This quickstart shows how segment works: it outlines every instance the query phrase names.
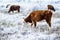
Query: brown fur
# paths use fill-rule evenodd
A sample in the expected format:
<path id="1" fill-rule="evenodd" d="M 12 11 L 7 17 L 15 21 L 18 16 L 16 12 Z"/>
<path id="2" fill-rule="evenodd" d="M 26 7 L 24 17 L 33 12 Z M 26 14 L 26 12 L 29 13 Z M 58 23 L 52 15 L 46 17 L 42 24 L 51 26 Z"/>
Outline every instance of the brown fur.
<path id="1" fill-rule="evenodd" d="M 48 9 L 55 11 L 55 9 L 53 5 L 47 5 Z"/>
<path id="2" fill-rule="evenodd" d="M 23 20 L 26 22 L 33 23 L 31 25 L 35 24 L 34 25 L 36 28 L 36 23 L 43 20 L 47 20 L 46 21 L 51 28 L 51 22 L 52 12 L 48 10 L 38 10 L 36 11 L 32 11 L 28 17 Z"/>
<path id="3" fill-rule="evenodd" d="M 12 12 L 16 10 L 19 12 L 20 12 L 20 6 L 18 5 L 12 5 L 9 10 L 8 12 L 8 14 L 11 10 Z"/>

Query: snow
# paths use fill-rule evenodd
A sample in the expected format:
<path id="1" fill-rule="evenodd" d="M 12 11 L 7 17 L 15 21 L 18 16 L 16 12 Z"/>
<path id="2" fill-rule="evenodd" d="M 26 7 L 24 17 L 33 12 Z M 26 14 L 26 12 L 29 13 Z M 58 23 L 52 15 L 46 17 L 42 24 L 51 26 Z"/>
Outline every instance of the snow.
<path id="1" fill-rule="evenodd" d="M 59 1 L 60 1 L 60 0 L 4 0 L 0 0 L 0 40 L 60 40 L 60 5 L 59 7 L 60 3 Z M 28 23 L 24 24 L 23 20 L 24 22 L 24 18 L 26 18 L 29 14 L 31 11 L 36 10 L 42 10 L 47 9 L 47 5 L 49 4 L 52 4 L 55 8 L 56 10 L 53 14 L 51 23 L 52 23 L 51 29 L 48 31 L 48 24 L 44 21 L 46 20 L 38 22 L 37 23 L 37 27 L 39 28 L 34 28 L 34 26 L 32 26 L 31 28 L 30 23 Z M 8 13 L 9 7 L 12 5 L 20 5 L 21 6 L 21 10 L 20 8 L 21 12 L 19 12 L 19 13 L 15 11 L 16 12 L 12 13 L 14 12 Z M 11 5 L 7 8 L 6 9 L 6 5 L 8 5 L 9 4 Z"/>

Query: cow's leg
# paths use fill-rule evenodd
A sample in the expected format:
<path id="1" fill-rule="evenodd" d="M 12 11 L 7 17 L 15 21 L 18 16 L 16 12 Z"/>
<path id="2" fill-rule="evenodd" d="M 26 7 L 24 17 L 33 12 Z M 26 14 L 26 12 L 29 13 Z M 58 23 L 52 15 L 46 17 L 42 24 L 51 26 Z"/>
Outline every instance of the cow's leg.
<path id="1" fill-rule="evenodd" d="M 31 17 L 32 22 L 32 26 L 34 24 L 35 29 L 36 27 L 36 21 L 34 17 L 32 16 L 31 15 L 32 19 Z"/>
<path id="2" fill-rule="evenodd" d="M 48 22 L 49 27 L 51 27 L 51 21 L 47 21 L 46 19 L 47 24 Z"/>
<path id="3" fill-rule="evenodd" d="M 34 23 L 32 20 L 31 26 L 31 28 Z"/>
<path id="4" fill-rule="evenodd" d="M 20 9 L 18 9 L 18 12 L 20 12 Z"/>
<path id="5" fill-rule="evenodd" d="M 10 11 L 9 9 L 8 14 Z"/>
<path id="6" fill-rule="evenodd" d="M 34 22 L 34 26 L 36 29 L 36 22 Z"/>
<path id="7" fill-rule="evenodd" d="M 34 27 L 36 28 L 36 23 L 37 22 L 33 21 L 32 20 L 31 27 L 34 23 Z"/>
<path id="8" fill-rule="evenodd" d="M 11 11 L 14 13 L 14 10 Z"/>
<path id="9" fill-rule="evenodd" d="M 31 23 L 31 28 L 33 24 L 34 23 Z"/>
<path id="10" fill-rule="evenodd" d="M 48 31 L 50 29 L 51 25 L 51 17 L 50 19 L 46 19 L 47 24 L 48 22 L 49 27 Z"/>

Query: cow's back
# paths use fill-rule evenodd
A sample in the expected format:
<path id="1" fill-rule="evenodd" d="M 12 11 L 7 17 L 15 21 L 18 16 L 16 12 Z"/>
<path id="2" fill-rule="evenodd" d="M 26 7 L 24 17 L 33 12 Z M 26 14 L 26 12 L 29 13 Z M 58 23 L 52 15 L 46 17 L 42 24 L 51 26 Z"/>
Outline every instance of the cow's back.
<path id="1" fill-rule="evenodd" d="M 38 11 L 34 11 L 30 13 L 32 21 L 33 20 L 40 21 L 49 17 L 52 15 L 52 12 L 48 10 L 36 10 Z"/>

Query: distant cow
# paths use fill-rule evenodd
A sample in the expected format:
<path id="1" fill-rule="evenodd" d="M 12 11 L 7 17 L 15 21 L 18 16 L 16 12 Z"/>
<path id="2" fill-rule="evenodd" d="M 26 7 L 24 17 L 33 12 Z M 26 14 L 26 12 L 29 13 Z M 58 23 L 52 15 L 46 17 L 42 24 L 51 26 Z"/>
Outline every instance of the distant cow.
<path id="1" fill-rule="evenodd" d="M 55 11 L 55 8 L 51 5 L 47 5 L 48 9 Z"/>
<path id="2" fill-rule="evenodd" d="M 34 23 L 34 27 L 36 27 L 36 23 L 43 20 L 47 20 L 46 21 L 48 24 L 50 28 L 51 26 L 51 22 L 52 12 L 48 10 L 39 10 L 35 11 L 32 11 L 28 17 L 24 19 L 24 22 L 27 23 L 27 22 L 31 23 L 31 27 Z"/>
<path id="3" fill-rule="evenodd" d="M 18 10 L 16 11 L 20 12 L 20 6 L 18 5 L 14 5 L 10 6 L 10 8 L 8 12 L 8 13 L 12 11 L 12 12 Z M 7 8 L 9 5 L 6 6 L 6 7 Z"/>

